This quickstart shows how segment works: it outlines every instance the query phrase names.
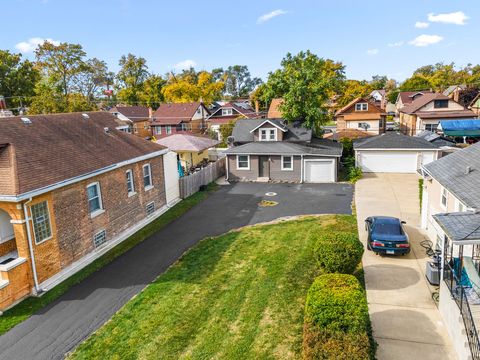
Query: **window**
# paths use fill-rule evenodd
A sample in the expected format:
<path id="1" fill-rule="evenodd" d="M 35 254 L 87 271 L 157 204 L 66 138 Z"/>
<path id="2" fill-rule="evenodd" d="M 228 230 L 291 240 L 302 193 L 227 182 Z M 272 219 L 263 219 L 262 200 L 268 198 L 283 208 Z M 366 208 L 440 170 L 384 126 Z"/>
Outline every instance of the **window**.
<path id="1" fill-rule="evenodd" d="M 34 232 L 35 238 L 35 243 L 38 244 L 51 238 L 52 234 L 50 221 L 47 201 L 42 202 L 31 206 L 31 214 Z"/>
<path id="2" fill-rule="evenodd" d="M 434 108 L 438 109 L 439 108 L 448 108 L 448 100 L 434 100 Z"/>
<path id="3" fill-rule="evenodd" d="M 157 135 L 161 135 L 162 133 L 161 126 L 155 126 L 154 129 L 154 133 Z"/>
<path id="4" fill-rule="evenodd" d="M 225 108 L 227 109 L 222 109 L 222 116 L 228 116 L 233 115 L 233 109 L 231 108 Z"/>
<path id="5" fill-rule="evenodd" d="M 448 193 L 446 189 L 444 188 L 442 188 L 441 195 L 441 204 L 444 209 L 448 208 L 447 207 L 447 199 Z"/>
<path id="6" fill-rule="evenodd" d="M 134 123 L 133 128 L 135 134 L 138 133 L 137 125 L 135 124 Z"/>
<path id="7" fill-rule="evenodd" d="M 237 169 L 240 170 L 249 170 L 250 168 L 250 160 L 249 155 L 238 155 L 237 158 Z"/>
<path id="8" fill-rule="evenodd" d="M 151 168 L 150 164 L 147 164 L 143 166 L 143 178 L 144 186 L 145 190 L 148 190 L 153 187 L 152 180 L 151 172 Z"/>
<path id="9" fill-rule="evenodd" d="M 91 184 L 87 186 L 87 195 L 88 199 L 89 209 L 91 216 L 98 214 L 103 210 L 102 203 L 100 188 L 99 183 L 97 182 Z"/>
<path id="10" fill-rule="evenodd" d="M 171 134 L 171 127 L 170 125 L 166 125 L 165 128 L 166 134 Z"/>
<path id="11" fill-rule="evenodd" d="M 144 129 L 147 130 L 149 130 L 149 124 L 147 123 L 144 124 Z"/>
<path id="12" fill-rule="evenodd" d="M 466 210 L 466 209 L 465 205 L 461 202 L 457 200 L 456 203 L 456 211 L 459 212 L 465 212 Z"/>
<path id="13" fill-rule="evenodd" d="M 184 131 L 188 131 L 189 129 L 189 124 L 183 123 L 181 123 L 181 130 Z"/>
<path id="14" fill-rule="evenodd" d="M 151 216 L 155 211 L 155 202 L 151 202 L 146 205 L 146 212 L 147 216 Z"/>
<path id="15" fill-rule="evenodd" d="M 355 106 L 355 110 L 358 111 L 368 111 L 368 103 L 357 103 Z"/>
<path id="16" fill-rule="evenodd" d="M 380 119 L 379 122 L 379 128 L 383 128 L 385 126 L 384 119 Z"/>
<path id="17" fill-rule="evenodd" d="M 263 128 L 265 129 L 260 129 L 260 140 L 263 141 L 276 141 L 277 139 L 277 134 L 276 129 L 266 128 L 267 129 Z"/>
<path id="18" fill-rule="evenodd" d="M 126 175 L 127 191 L 128 195 L 130 196 L 135 194 L 135 190 L 133 174 L 132 169 L 131 171 L 130 169 L 126 171 Z"/>
<path id="19" fill-rule="evenodd" d="M 425 124 L 425 130 L 431 131 L 432 132 L 436 132 L 437 128 L 438 128 L 438 124 Z"/>
<path id="20" fill-rule="evenodd" d="M 95 248 L 96 248 L 100 246 L 106 242 L 106 230 L 102 230 L 93 235 L 93 241 Z"/>
<path id="21" fill-rule="evenodd" d="M 282 165 L 281 169 L 284 170 L 293 170 L 293 157 L 291 156 L 282 156 Z"/>

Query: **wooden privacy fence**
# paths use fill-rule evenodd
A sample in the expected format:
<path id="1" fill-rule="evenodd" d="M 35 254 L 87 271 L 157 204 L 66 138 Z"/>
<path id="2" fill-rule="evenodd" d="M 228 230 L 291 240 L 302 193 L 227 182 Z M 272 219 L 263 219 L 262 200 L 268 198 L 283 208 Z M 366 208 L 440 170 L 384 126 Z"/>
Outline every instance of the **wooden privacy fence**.
<path id="1" fill-rule="evenodd" d="M 225 164 L 226 158 L 221 158 L 215 162 L 211 163 L 202 169 L 190 175 L 179 178 L 180 196 L 183 199 L 199 191 L 200 186 L 209 184 L 225 174 Z"/>

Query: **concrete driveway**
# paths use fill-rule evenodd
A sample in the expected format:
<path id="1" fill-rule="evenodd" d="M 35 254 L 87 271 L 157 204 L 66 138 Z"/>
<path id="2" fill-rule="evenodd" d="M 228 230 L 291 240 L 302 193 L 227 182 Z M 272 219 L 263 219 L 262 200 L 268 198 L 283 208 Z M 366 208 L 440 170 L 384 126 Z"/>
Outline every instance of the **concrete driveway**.
<path id="1" fill-rule="evenodd" d="M 189 248 L 205 237 L 219 235 L 232 229 L 252 224 L 274 220 L 279 217 L 310 214 L 338 213 L 351 214 L 352 186 L 345 184 L 297 184 L 299 185 L 239 183 L 235 185 L 223 186 L 201 203 L 154 235 L 72 288 L 53 303 L 0 337 L 0 359 L 16 360 L 40 359 L 60 359 L 102 325 L 129 300 L 169 267 Z M 278 201 L 278 206 L 261 208 L 257 204 L 263 199 Z M 270 197 L 264 194 L 271 191 L 278 195 Z"/>
<path id="2" fill-rule="evenodd" d="M 418 190 L 418 176 L 414 174 L 367 174 L 356 184 L 355 198 L 360 238 L 365 244 L 367 236 L 363 221 L 367 216 L 384 215 L 397 217 L 407 222 L 406 228 L 412 245 L 412 250 L 408 256 L 390 257 L 377 256 L 366 250 L 363 260 L 370 316 L 372 321 L 374 337 L 378 344 L 377 356 L 379 360 L 386 359 L 392 360 L 401 359 L 457 359 L 439 312 L 431 294 L 437 290 L 429 284 L 425 277 L 425 262 L 429 260 L 419 243 L 427 237 L 420 229 L 420 214 Z"/>

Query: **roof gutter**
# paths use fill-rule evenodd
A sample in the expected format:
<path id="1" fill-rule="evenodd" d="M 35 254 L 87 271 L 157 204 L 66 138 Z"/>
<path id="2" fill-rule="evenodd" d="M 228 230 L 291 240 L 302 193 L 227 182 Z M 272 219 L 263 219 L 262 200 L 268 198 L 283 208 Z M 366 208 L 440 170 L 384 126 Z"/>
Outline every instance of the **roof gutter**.
<path id="1" fill-rule="evenodd" d="M 328 157 L 336 157 L 340 158 L 341 156 L 342 155 L 316 154 L 296 153 L 289 153 L 291 152 L 285 153 L 278 153 L 264 152 L 258 153 L 254 152 L 236 153 L 224 152 L 225 155 L 260 155 L 281 156 L 307 156 Z"/>
<path id="2" fill-rule="evenodd" d="M 20 202 L 34 197 L 57 189 L 69 185 L 88 179 L 93 177 L 122 167 L 130 164 L 149 159 L 166 154 L 170 150 L 167 148 L 148 154 L 111 165 L 88 173 L 58 182 L 54 184 L 31 191 L 22 194 L 16 195 L 0 195 L 0 201 L 9 202 Z"/>

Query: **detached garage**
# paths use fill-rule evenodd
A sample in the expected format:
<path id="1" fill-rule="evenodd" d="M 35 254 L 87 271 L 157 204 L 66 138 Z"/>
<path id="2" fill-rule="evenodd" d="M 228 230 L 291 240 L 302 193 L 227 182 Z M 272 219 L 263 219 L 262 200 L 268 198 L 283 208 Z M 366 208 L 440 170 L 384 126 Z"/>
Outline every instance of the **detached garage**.
<path id="1" fill-rule="evenodd" d="M 439 154 L 440 148 L 422 138 L 409 136 L 393 132 L 369 138 L 361 139 L 354 142 L 356 166 L 360 167 L 364 173 L 416 173 L 421 166 L 429 163 L 437 159 Z"/>

